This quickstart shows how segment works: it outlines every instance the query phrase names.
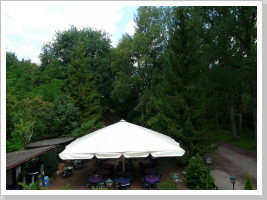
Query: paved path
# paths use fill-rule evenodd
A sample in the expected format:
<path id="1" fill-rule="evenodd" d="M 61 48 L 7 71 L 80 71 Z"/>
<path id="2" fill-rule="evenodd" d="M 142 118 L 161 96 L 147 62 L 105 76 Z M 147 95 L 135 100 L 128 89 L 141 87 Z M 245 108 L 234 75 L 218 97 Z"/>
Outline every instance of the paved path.
<path id="1" fill-rule="evenodd" d="M 211 172 L 215 179 L 215 183 L 219 188 L 219 190 L 232 190 L 234 186 L 230 183 L 230 179 L 229 177 L 234 175 L 237 176 L 237 181 L 235 185 L 235 190 L 244 190 L 244 185 L 246 178 L 246 172 L 248 172 L 250 176 L 255 190 L 257 187 L 257 157 L 256 153 L 254 153 L 247 151 L 235 146 L 228 143 L 223 142 L 220 146 L 215 152 L 208 155 L 212 159 L 211 168 Z"/>

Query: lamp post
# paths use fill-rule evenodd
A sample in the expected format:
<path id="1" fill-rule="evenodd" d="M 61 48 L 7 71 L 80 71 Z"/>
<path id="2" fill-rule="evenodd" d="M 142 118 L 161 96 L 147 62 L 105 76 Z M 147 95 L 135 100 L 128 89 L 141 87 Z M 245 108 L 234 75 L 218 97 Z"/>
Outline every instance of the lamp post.
<path id="1" fill-rule="evenodd" d="M 236 182 L 237 177 L 236 176 L 232 176 L 231 175 L 230 180 L 233 185 L 233 189 L 234 191 L 234 186 Z"/>
<path id="2" fill-rule="evenodd" d="M 106 185 L 109 189 L 110 191 L 111 186 L 112 188 L 113 182 L 110 178 L 105 181 L 106 183 Z"/>
<path id="3" fill-rule="evenodd" d="M 177 183 L 178 183 L 180 178 L 179 177 L 179 176 L 175 174 L 175 175 L 172 176 L 172 179 L 175 184 L 176 189 L 177 187 Z"/>
<path id="4" fill-rule="evenodd" d="M 210 172 L 210 170 L 211 158 L 208 157 L 206 160 L 206 162 L 208 166 L 209 174 Z"/>

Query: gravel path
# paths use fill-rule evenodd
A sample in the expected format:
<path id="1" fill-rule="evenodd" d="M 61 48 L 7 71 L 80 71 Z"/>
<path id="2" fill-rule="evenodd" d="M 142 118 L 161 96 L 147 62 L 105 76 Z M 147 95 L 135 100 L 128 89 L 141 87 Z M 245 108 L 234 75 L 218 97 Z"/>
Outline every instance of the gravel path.
<path id="1" fill-rule="evenodd" d="M 237 181 L 235 185 L 235 190 L 244 190 L 244 185 L 246 178 L 246 172 L 248 172 L 250 176 L 255 189 L 257 189 L 257 154 L 240 148 L 232 144 L 224 142 L 221 142 L 219 148 L 214 152 L 206 156 L 212 158 L 211 168 L 211 172 L 215 179 L 215 183 L 219 188 L 221 190 L 232 190 L 233 186 L 230 182 L 229 176 L 237 176 Z"/>

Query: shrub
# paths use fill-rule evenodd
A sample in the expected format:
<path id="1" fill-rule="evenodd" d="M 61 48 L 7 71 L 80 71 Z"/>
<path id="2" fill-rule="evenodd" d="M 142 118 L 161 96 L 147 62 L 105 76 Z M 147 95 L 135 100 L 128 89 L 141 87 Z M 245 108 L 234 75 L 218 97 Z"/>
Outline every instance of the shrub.
<path id="1" fill-rule="evenodd" d="M 56 155 L 57 157 L 56 150 L 54 149 L 51 150 L 43 154 L 41 158 L 42 162 L 44 165 L 44 169 L 45 175 L 49 176 L 53 175 L 56 170 L 57 172 L 58 166 L 58 161 Z"/>
<path id="2" fill-rule="evenodd" d="M 105 190 L 107 189 L 103 186 L 94 186 L 93 185 L 92 190 Z"/>
<path id="3" fill-rule="evenodd" d="M 253 185 L 250 177 L 248 172 L 247 171 L 246 176 L 245 186 L 244 190 L 254 190 L 254 186 Z"/>
<path id="4" fill-rule="evenodd" d="M 159 186 L 159 190 L 176 190 L 176 187 L 174 182 L 168 178 L 167 178 L 165 183 L 160 183 Z"/>
<path id="5" fill-rule="evenodd" d="M 69 190 L 70 188 L 70 184 L 67 183 L 65 186 L 62 186 L 62 190 Z"/>
<path id="6" fill-rule="evenodd" d="M 18 185 L 23 186 L 21 187 L 25 190 L 45 190 L 45 188 L 44 187 L 40 187 L 39 185 L 39 181 L 37 181 L 32 183 L 31 183 L 28 185 L 21 182 L 18 183 Z"/>
<path id="7" fill-rule="evenodd" d="M 214 184 L 214 179 L 212 175 L 209 172 L 209 170 L 207 166 L 205 166 L 201 157 L 198 153 L 197 155 L 191 158 L 189 163 L 185 170 L 186 172 L 185 177 L 186 175 L 188 185 L 191 189 L 196 190 L 212 190 L 214 189 L 213 182 Z"/>

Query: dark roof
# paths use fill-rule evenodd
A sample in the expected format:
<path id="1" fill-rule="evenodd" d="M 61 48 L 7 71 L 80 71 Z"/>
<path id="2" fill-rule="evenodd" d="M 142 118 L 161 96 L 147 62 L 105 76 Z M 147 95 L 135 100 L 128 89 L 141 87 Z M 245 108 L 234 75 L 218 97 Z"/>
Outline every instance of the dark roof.
<path id="1" fill-rule="evenodd" d="M 23 163 L 36 157 L 56 147 L 57 146 L 48 146 L 46 147 L 42 147 L 28 150 L 12 152 L 6 154 L 6 170 L 8 170 Z"/>
<path id="2" fill-rule="evenodd" d="M 110 111 L 108 111 L 104 113 L 102 118 L 105 125 L 106 126 L 108 126 L 115 123 L 119 122 L 121 119 L 120 117 L 119 117 L 115 114 Z"/>
<path id="3" fill-rule="evenodd" d="M 29 149 L 34 148 L 47 146 L 54 145 L 58 145 L 64 143 L 69 142 L 75 139 L 73 138 L 75 137 L 65 137 L 63 138 L 49 139 L 36 142 L 25 146 L 26 149 Z"/>

